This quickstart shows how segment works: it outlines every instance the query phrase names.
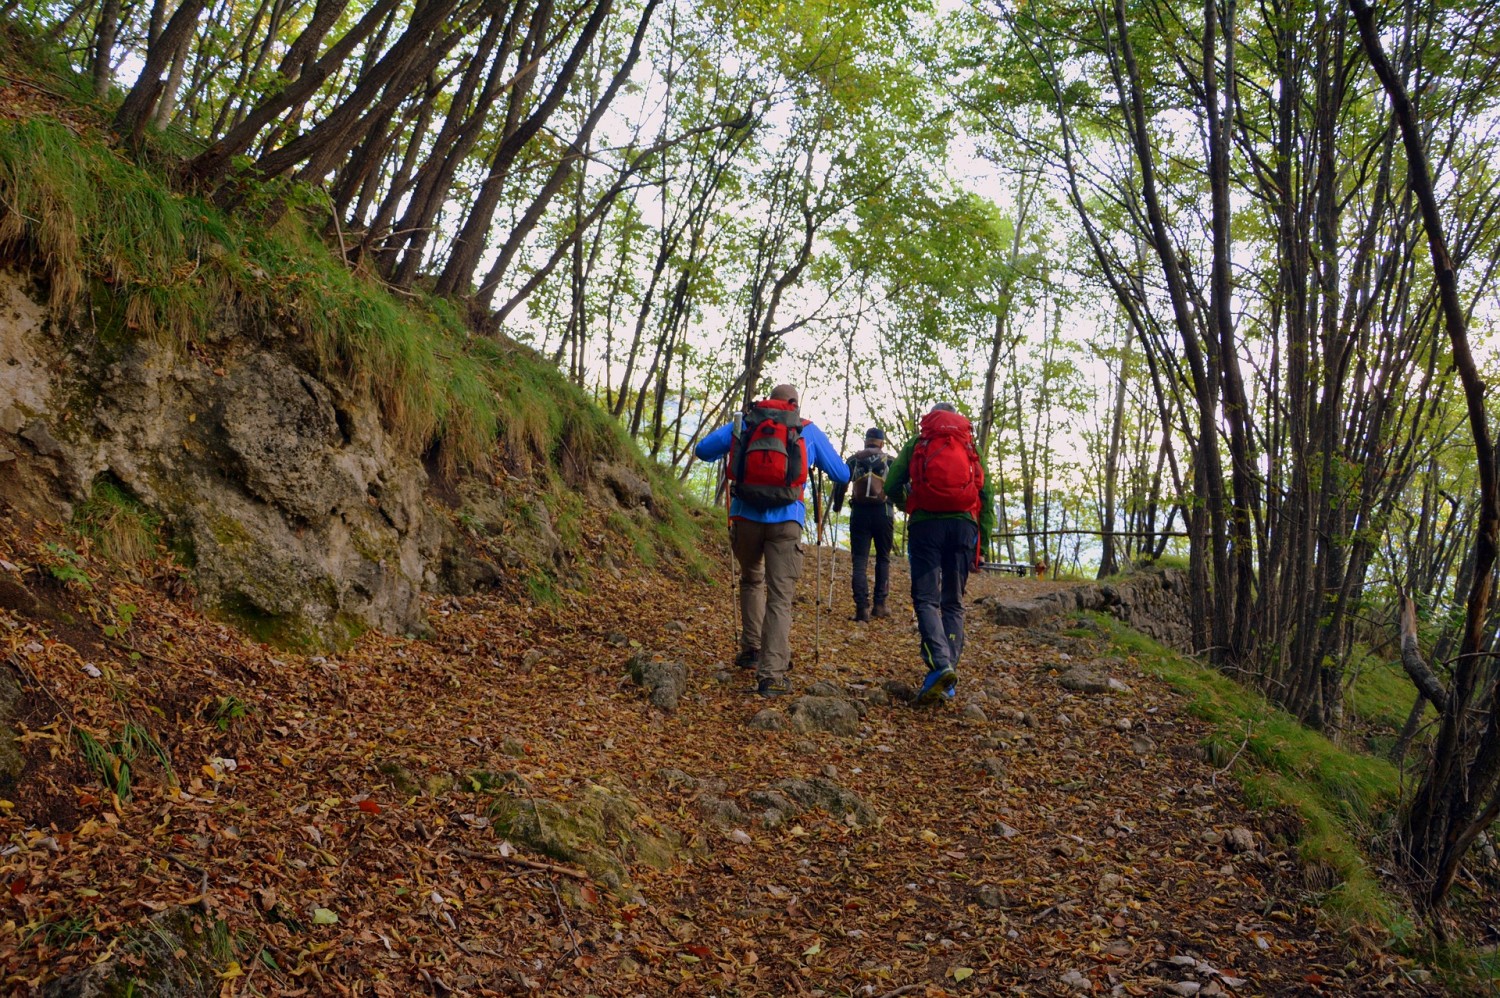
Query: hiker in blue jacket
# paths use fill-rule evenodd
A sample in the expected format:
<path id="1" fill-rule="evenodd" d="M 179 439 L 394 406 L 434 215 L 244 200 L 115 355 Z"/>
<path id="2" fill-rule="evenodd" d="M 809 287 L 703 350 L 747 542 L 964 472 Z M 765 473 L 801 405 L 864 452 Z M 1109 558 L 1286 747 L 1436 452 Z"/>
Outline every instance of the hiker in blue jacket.
<path id="1" fill-rule="evenodd" d="M 821 429 L 800 417 L 798 393 L 794 386 L 783 384 L 773 390 L 770 397 L 706 436 L 695 448 L 697 459 L 710 462 L 729 456 L 728 471 L 734 495 L 730 510 L 731 545 L 740 568 L 741 639 L 736 666 L 756 670 L 756 692 L 767 698 L 789 693 L 791 606 L 803 559 L 802 531 L 806 520 L 804 488 L 811 465 L 820 469 L 838 485 L 849 481 L 847 466 Z"/>

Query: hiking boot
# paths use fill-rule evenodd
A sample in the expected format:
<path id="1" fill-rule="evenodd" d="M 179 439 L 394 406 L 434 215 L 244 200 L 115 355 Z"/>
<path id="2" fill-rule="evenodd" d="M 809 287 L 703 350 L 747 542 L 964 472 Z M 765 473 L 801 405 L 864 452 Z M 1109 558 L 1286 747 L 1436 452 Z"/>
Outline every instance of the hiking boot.
<path id="1" fill-rule="evenodd" d="M 871 614 L 869 608 L 863 605 L 856 606 L 855 616 L 852 619 L 856 622 L 869 622 L 871 619 Z"/>
<path id="2" fill-rule="evenodd" d="M 891 615 L 886 603 L 883 601 L 877 601 L 874 605 L 871 616 L 876 619 L 880 619 L 889 618 Z"/>
<path id="3" fill-rule="evenodd" d="M 760 679 L 755 692 L 763 698 L 772 698 L 786 695 L 792 692 L 790 682 L 784 678 L 777 679 L 768 677 Z"/>
<path id="4" fill-rule="evenodd" d="M 754 669 L 758 667 L 759 661 L 759 650 L 743 650 L 736 656 L 734 664 L 737 668 L 744 669 Z"/>
<path id="5" fill-rule="evenodd" d="M 914 704 L 921 705 L 929 704 L 942 699 L 951 699 L 955 694 L 957 679 L 956 673 L 950 666 L 929 670 L 914 700 Z"/>

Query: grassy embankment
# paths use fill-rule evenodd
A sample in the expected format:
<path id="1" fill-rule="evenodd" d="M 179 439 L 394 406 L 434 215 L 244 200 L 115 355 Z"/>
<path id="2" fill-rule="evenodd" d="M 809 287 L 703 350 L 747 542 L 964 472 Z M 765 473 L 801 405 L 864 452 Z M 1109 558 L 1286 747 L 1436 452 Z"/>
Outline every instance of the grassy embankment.
<path id="1" fill-rule="evenodd" d="M 531 477 L 536 487 L 528 498 L 543 501 L 564 544 L 578 540 L 586 514 L 575 484 L 597 458 L 626 463 L 650 480 L 658 499 L 648 524 L 614 515 L 603 525 L 642 560 L 653 563 L 664 554 L 701 571 L 699 528 L 674 480 L 643 456 L 614 420 L 537 353 L 505 338 L 470 337 L 452 303 L 420 294 L 398 296 L 370 275 L 353 271 L 326 245 L 319 231 L 328 214 L 319 191 L 286 182 L 250 190 L 234 215 L 169 183 L 165 166 L 176 158 L 163 149 L 148 149 L 138 163 L 109 146 L 99 110 L 80 100 L 78 106 L 50 105 L 0 123 L 0 260 L 36 274 L 57 314 L 74 316 L 106 350 L 138 337 L 185 348 L 231 337 L 284 336 L 326 374 L 369 386 L 389 431 L 408 453 L 432 456 L 447 473 L 485 473 L 499 466 Z M 52 69 L 45 82 L 57 94 L 76 94 L 79 81 Z M 254 208 L 274 199 L 290 206 L 267 227 Z M 546 567 L 538 565 L 532 591 L 545 596 L 552 591 Z M 93 521 L 118 519 L 135 531 L 131 517 L 93 508 Z M 120 499 L 106 489 L 96 490 L 96 506 Z M 130 503 L 113 503 L 127 515 Z"/>
<path id="2" fill-rule="evenodd" d="M 1293 816 L 1297 827 L 1293 845 L 1322 912 L 1341 931 L 1411 955 L 1436 969 L 1456 990 L 1489 993 L 1489 983 L 1496 978 L 1494 959 L 1462 944 L 1436 944 L 1382 861 L 1392 847 L 1404 791 L 1410 792 L 1411 780 L 1386 758 L 1331 739 L 1306 727 L 1259 694 L 1211 668 L 1172 651 L 1103 615 L 1093 615 L 1117 652 L 1188 697 L 1188 712 L 1212 726 L 1203 744 L 1211 760 L 1234 773 L 1252 806 Z M 1399 731 L 1411 706 L 1412 688 L 1397 666 L 1371 660 L 1360 669 L 1349 692 L 1349 706 L 1359 721 L 1381 731 Z M 1371 742 L 1387 748 L 1391 739 L 1382 735 Z"/>

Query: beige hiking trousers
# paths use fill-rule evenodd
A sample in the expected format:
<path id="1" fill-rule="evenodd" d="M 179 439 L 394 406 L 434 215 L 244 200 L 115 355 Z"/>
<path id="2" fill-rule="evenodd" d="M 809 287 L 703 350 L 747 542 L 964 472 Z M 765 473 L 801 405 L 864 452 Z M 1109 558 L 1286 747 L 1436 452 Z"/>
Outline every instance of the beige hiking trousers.
<path id="1" fill-rule="evenodd" d="M 802 526 L 794 521 L 768 524 L 745 520 L 734 520 L 731 525 L 732 548 L 740 567 L 740 598 L 742 625 L 741 650 L 758 653 L 757 679 L 785 679 L 789 668 L 792 602 L 803 561 Z"/>

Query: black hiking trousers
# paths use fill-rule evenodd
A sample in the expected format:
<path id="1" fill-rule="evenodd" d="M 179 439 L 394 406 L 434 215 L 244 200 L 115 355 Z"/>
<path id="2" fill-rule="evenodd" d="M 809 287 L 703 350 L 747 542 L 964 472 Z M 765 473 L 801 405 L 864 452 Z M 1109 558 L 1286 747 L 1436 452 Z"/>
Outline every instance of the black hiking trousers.
<path id="1" fill-rule="evenodd" d="M 852 558 L 852 591 L 856 610 L 870 607 L 869 582 L 867 576 L 870 549 L 873 541 L 876 558 L 875 573 L 874 604 L 886 603 L 889 594 L 890 564 L 894 534 L 894 518 L 889 512 L 889 504 L 850 504 L 850 546 Z"/>

